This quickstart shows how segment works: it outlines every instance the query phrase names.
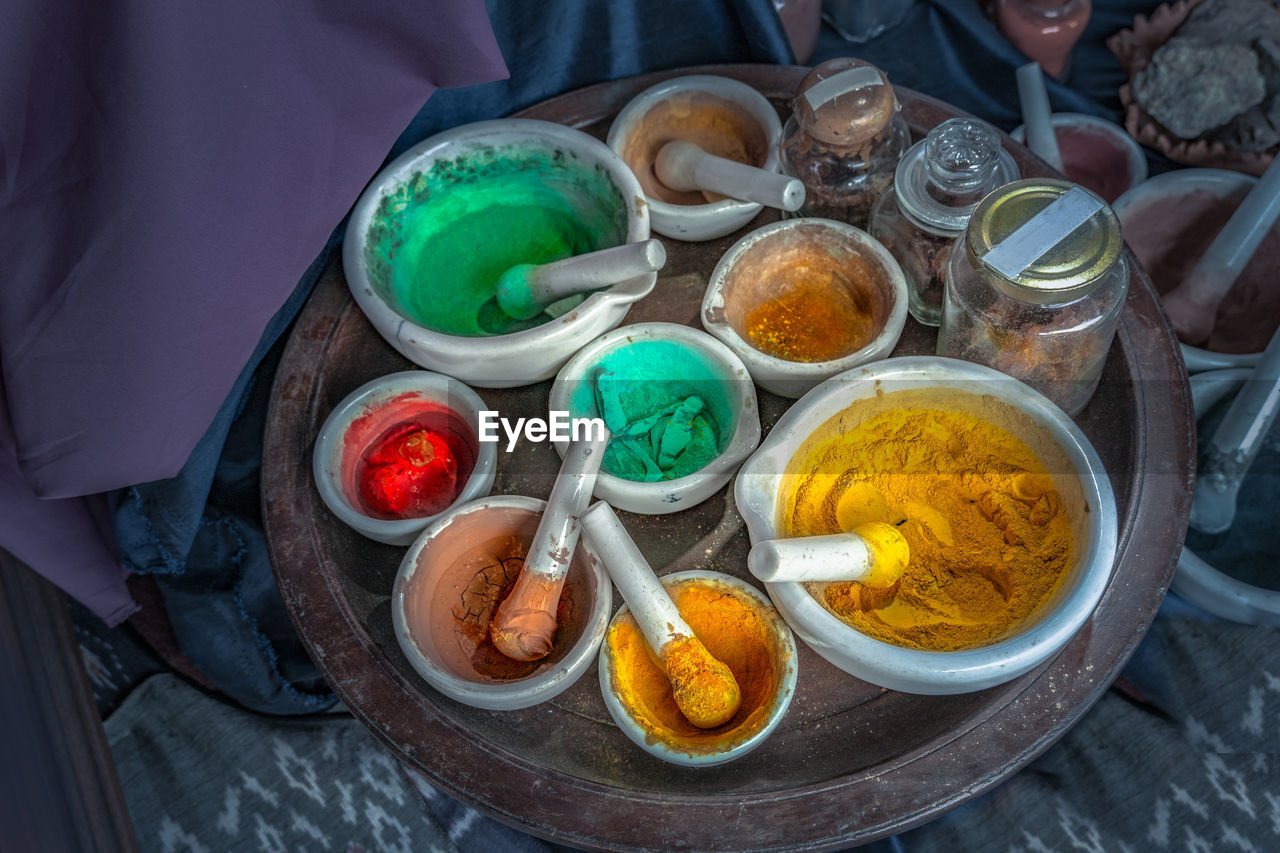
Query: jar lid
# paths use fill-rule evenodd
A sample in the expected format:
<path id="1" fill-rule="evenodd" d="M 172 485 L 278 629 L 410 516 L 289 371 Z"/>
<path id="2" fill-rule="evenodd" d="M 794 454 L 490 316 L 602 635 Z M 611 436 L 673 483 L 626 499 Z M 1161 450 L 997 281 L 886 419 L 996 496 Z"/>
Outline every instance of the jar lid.
<path id="1" fill-rule="evenodd" d="M 978 119 L 954 118 L 939 124 L 921 141 L 912 146 L 900 161 L 895 173 L 895 193 L 900 206 L 907 215 L 929 230 L 943 235 L 956 234 L 964 230 L 974 209 L 991 190 L 1018 179 L 1019 170 L 1012 156 L 1002 149 L 998 132 L 990 125 Z"/>
<path id="2" fill-rule="evenodd" d="M 1113 210 L 1095 193 L 1065 180 L 1038 178 L 1009 183 L 988 194 L 973 212 L 967 229 L 968 251 L 975 266 L 992 274 L 993 285 L 1010 297 L 1033 304 L 1061 303 L 1084 296 L 1101 281 L 1119 259 L 1123 246 L 1119 221 Z"/>
<path id="3" fill-rule="evenodd" d="M 792 108 L 802 128 L 815 139 L 830 146 L 845 148 L 860 146 L 875 137 L 888 125 L 899 108 L 893 88 L 882 71 L 864 60 L 846 57 L 828 60 L 814 67 L 804 78 L 792 103 Z"/>

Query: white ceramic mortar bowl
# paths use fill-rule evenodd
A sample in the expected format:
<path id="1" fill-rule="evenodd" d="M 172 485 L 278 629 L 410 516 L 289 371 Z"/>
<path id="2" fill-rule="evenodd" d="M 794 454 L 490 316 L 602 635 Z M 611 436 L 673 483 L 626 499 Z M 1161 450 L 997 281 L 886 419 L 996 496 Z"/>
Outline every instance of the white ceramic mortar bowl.
<path id="1" fill-rule="evenodd" d="M 1112 206 L 1121 223 L 1122 229 L 1131 221 L 1134 211 L 1150 204 L 1173 203 L 1187 194 L 1196 191 L 1206 191 L 1219 198 L 1241 200 L 1257 181 L 1255 177 L 1238 172 L 1223 169 L 1189 168 L 1175 170 L 1154 176 L 1125 192 Z"/>
<path id="2" fill-rule="evenodd" d="M 1142 148 L 1123 127 L 1104 119 L 1092 115 L 1072 112 L 1052 113 L 1051 122 L 1054 128 L 1069 128 L 1104 137 L 1111 141 L 1118 150 L 1123 152 L 1129 177 L 1127 192 L 1147 181 L 1148 169 L 1146 158 Z M 1025 144 L 1025 126 L 1019 125 L 1009 135 L 1018 143 Z"/>
<path id="3" fill-rule="evenodd" d="M 379 333 L 401 354 L 423 367 L 453 376 L 479 387 L 519 387 L 549 378 L 582 344 L 620 323 L 631 304 L 649 294 L 656 281 L 656 272 L 637 277 L 592 294 L 571 310 L 533 329 L 502 335 L 462 336 L 426 328 L 402 311 L 394 298 L 387 269 L 397 264 L 394 255 L 385 263 L 370 257 L 371 232 L 381 221 L 379 211 L 419 176 L 463 156 L 487 151 L 537 150 L 557 155 L 587 171 L 604 170 L 617 192 L 625 217 L 625 238 L 618 242 L 637 242 L 650 237 L 649 215 L 640 186 L 628 166 L 601 142 L 578 130 L 549 122 L 527 119 L 502 119 L 465 125 L 440 133 L 414 146 L 375 177 L 353 209 L 343 249 L 344 272 L 354 299 Z M 451 288 L 447 259 L 442 259 L 431 287 Z M 590 201 L 574 196 L 574 205 L 586 205 Z M 504 240 L 503 234 L 494 233 L 493 240 Z M 411 203 L 430 203 L 425 198 Z"/>
<path id="4" fill-rule="evenodd" d="M 1280 590 L 1269 589 L 1244 582 L 1219 570 L 1185 546 L 1180 555 L 1171 588 L 1181 596 L 1217 616 L 1246 624 L 1280 626 Z M 1217 403 L 1238 390 L 1253 375 L 1252 367 L 1236 367 L 1208 371 L 1191 376 L 1190 381 L 1194 408 L 1198 418 L 1206 414 Z"/>
<path id="5" fill-rule="evenodd" d="M 756 120 L 767 142 L 767 154 L 764 163 L 751 164 L 770 171 L 778 171 L 778 141 L 781 134 L 781 124 L 776 110 L 764 96 L 747 84 L 728 78 L 712 75 L 688 75 L 665 81 L 642 91 L 622 109 L 611 126 L 607 138 L 608 146 L 621 157 L 635 128 L 643 123 L 646 115 L 655 105 L 670 98 L 702 93 L 734 104 Z M 750 222 L 763 208 L 759 203 L 728 199 L 696 205 L 674 204 L 646 195 L 653 230 L 659 234 L 683 241 L 706 241 L 729 234 Z"/>
<path id="6" fill-rule="evenodd" d="M 731 435 L 720 454 L 700 469 L 682 477 L 654 482 L 642 482 L 624 479 L 603 470 L 598 475 L 594 495 L 619 509 L 642 514 L 668 514 L 693 507 L 710 497 L 725 485 L 760 441 L 761 431 L 757 400 L 751 377 L 740 359 L 723 344 L 704 332 L 683 325 L 670 323 L 643 323 L 616 328 L 586 345 L 563 367 L 553 383 L 549 398 L 549 411 L 569 411 L 571 417 L 597 417 L 594 401 L 585 409 L 575 404 L 591 380 L 591 372 L 609 354 L 638 342 L 653 341 L 671 342 L 697 355 L 713 371 L 715 386 L 723 390 L 733 420 Z M 562 458 L 569 442 L 556 440 L 555 445 Z"/>
<path id="7" fill-rule="evenodd" d="M 402 561 L 395 580 L 392 597 L 392 618 L 397 641 L 415 671 L 440 692 L 460 702 L 488 710 L 514 710 L 528 707 L 550 700 L 572 686 L 590 666 L 606 631 L 612 606 L 612 586 L 602 562 L 585 539 L 580 539 L 577 548 L 584 556 L 594 581 L 595 594 L 580 636 L 564 657 L 548 668 L 522 679 L 500 682 L 484 681 L 463 677 L 446 664 L 430 637 L 414 637 L 406 611 L 406 593 L 410 584 L 420 582 L 437 583 L 445 566 L 431 563 L 431 552 L 441 538 L 449 535 L 449 527 L 470 514 L 520 510 L 540 513 L 545 507 L 545 501 L 524 496 L 504 495 L 490 497 L 457 507 L 437 519 L 421 533 Z"/>
<path id="8" fill-rule="evenodd" d="M 408 545 L 429 524 L 444 512 L 416 518 L 390 519 L 372 516 L 352 501 L 351 495 L 359 493 L 354 459 L 370 448 L 368 444 L 405 419 L 387 404 L 408 398 L 424 409 L 448 408 L 457 414 L 467 443 L 475 453 L 475 466 L 450 507 L 488 495 L 496 473 L 496 443 L 478 441 L 479 412 L 488 408 L 473 390 L 458 380 L 433 372 L 413 370 L 386 375 L 362 385 L 341 401 L 329 414 L 320 429 L 313 451 L 313 474 L 317 488 L 326 506 L 345 523 L 366 537 L 391 545 Z M 347 439 L 353 424 L 364 418 L 362 430 L 370 439 L 347 447 Z M 345 470 L 343 460 L 351 455 Z"/>
<path id="9" fill-rule="evenodd" d="M 701 321 L 706 330 L 729 346 L 744 362 L 754 381 L 766 390 L 785 397 L 798 398 L 825 379 L 856 366 L 889 356 L 896 345 L 906 322 L 908 297 L 906 282 L 899 263 L 881 243 L 862 230 L 844 223 L 818 218 L 801 218 L 780 221 L 750 232 L 731 247 L 714 267 L 702 306 Z M 819 362 L 798 362 L 775 357 L 754 347 L 735 328 L 729 319 L 726 297 L 732 293 L 731 284 L 745 257 L 755 258 L 765 265 L 780 257 L 777 249 L 801 234 L 807 234 L 830 250 L 837 246 L 860 255 L 879 267 L 883 274 L 883 289 L 890 305 L 887 318 L 875 336 L 861 348 L 837 359 Z M 769 278 L 774 272 L 766 267 L 757 275 Z"/>
<path id="10" fill-rule="evenodd" d="M 708 753 L 682 751 L 652 737 L 633 717 L 617 696 L 613 688 L 613 669 L 607 643 L 603 643 L 599 655 L 598 671 L 602 694 L 611 716 L 626 736 L 642 749 L 665 761 L 690 767 L 707 767 L 725 763 L 741 757 L 757 747 L 775 730 L 787 711 L 794 695 L 798 672 L 795 643 L 787 624 L 775 610 L 771 601 L 754 587 L 740 579 L 720 573 L 700 570 L 688 570 L 660 577 L 664 587 L 688 580 L 709 580 L 724 584 L 759 605 L 761 617 L 771 629 L 778 646 L 782 670 L 777 691 L 769 709 L 768 720 L 758 732 L 720 752 Z M 625 603 L 609 623 L 610 628 L 630 612 Z"/>
<path id="11" fill-rule="evenodd" d="M 1056 450 L 1065 469 L 1045 464 L 1069 514 L 1073 533 L 1073 560 L 1062 583 L 1039 609 L 1006 636 L 984 647 L 953 651 L 926 651 L 896 646 L 867 636 L 831 614 L 799 583 L 766 584 L 766 589 L 794 631 L 821 656 L 852 675 L 882 687 L 918 694 L 955 694 L 983 689 L 1020 676 L 1054 656 L 1087 620 L 1107 587 L 1116 553 L 1118 525 L 1113 491 L 1102 463 L 1086 437 L 1064 412 L 1042 395 L 1022 383 L 984 366 L 939 357 L 904 357 L 858 367 L 830 379 L 799 400 L 776 424 L 763 444 L 743 466 L 736 481 L 735 497 L 753 543 L 782 536 L 779 501 L 785 499 L 784 472 L 798 447 L 815 430 L 856 401 L 907 389 L 951 389 L 993 397 L 1027 415 L 1034 424 L 1033 434 L 1017 436 L 1035 448 L 1038 442 Z"/>
<path id="12" fill-rule="evenodd" d="M 1193 192 L 1206 192 L 1219 199 L 1233 200 L 1238 204 L 1258 181 L 1256 177 L 1229 170 L 1191 168 L 1176 170 L 1158 175 L 1129 190 L 1116 201 L 1113 207 L 1124 229 L 1134 222 L 1138 211 L 1145 209 L 1157 209 L 1166 205 L 1176 205 L 1180 199 Z M 1180 347 L 1187 372 L 1193 374 L 1203 371 L 1253 366 L 1262 353 L 1238 354 L 1219 353 L 1183 343 Z M 1135 249 L 1135 255 L 1141 263 L 1148 264 L 1152 259 L 1142 257 Z"/>

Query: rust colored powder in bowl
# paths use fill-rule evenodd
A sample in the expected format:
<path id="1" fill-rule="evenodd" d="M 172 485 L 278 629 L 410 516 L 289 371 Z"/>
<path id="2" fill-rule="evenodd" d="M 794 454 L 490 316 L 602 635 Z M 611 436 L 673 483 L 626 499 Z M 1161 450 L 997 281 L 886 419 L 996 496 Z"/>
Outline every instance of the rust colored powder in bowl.
<path id="1" fill-rule="evenodd" d="M 451 505 L 473 472 L 479 448 L 472 428 L 461 415 L 441 403 L 407 392 L 371 409 L 351 423 L 343 437 L 341 480 L 346 499 L 354 508 L 371 517 L 384 519 L 413 518 L 437 514 Z"/>
<path id="2" fill-rule="evenodd" d="M 1063 172 L 1072 181 L 1094 191 L 1109 203 L 1113 202 L 1128 189 L 1132 179 L 1127 158 L 1127 152 L 1106 135 L 1083 127 L 1056 127 L 1055 132 L 1063 162 Z"/>
<path id="3" fill-rule="evenodd" d="M 697 205 L 719 200 L 720 196 L 698 192 L 672 190 L 658 180 L 654 167 L 658 153 L 665 144 L 672 141 L 690 141 L 710 154 L 761 168 L 769 154 L 769 141 L 765 132 L 751 114 L 731 101 L 705 92 L 677 92 L 659 102 L 646 112 L 622 147 L 622 157 L 635 174 L 648 197 L 672 204 Z"/>
<path id="4" fill-rule="evenodd" d="M 1205 189 L 1196 189 L 1178 197 L 1153 199 L 1131 209 L 1124 217 L 1123 230 L 1125 240 L 1151 277 L 1158 292 L 1164 294 L 1178 285 L 1225 225 L 1247 190 L 1232 198 L 1222 198 Z M 1280 268 L 1280 228 L 1273 228 L 1264 239 L 1220 305 L 1211 337 L 1199 346 L 1226 354 L 1262 351 L 1280 324 L 1280 288 L 1274 286 L 1275 271 Z"/>
<path id="5" fill-rule="evenodd" d="M 792 362 L 816 363 L 835 360 L 853 353 L 870 343 L 886 324 L 892 308 L 892 292 L 885 269 L 873 258 L 824 229 L 794 228 L 765 235 L 738 257 L 724 283 L 725 320 L 743 340 L 767 355 Z"/>
<path id="6" fill-rule="evenodd" d="M 459 515 L 420 552 L 419 566 L 405 591 L 405 614 L 412 638 L 424 654 L 460 678 L 480 682 L 508 681 L 526 678 L 558 663 L 581 638 L 595 599 L 595 584 L 581 545 L 574 553 L 557 612 L 558 625 L 550 655 L 535 661 L 515 661 L 501 654 L 492 643 L 488 629 L 496 608 L 515 586 L 541 513 L 512 507 L 490 507 Z"/>
<path id="7" fill-rule="evenodd" d="M 728 585 L 709 580 L 682 580 L 666 587 L 682 616 L 710 653 L 732 671 L 741 691 L 741 706 L 729 721 L 715 728 L 701 729 L 689 722 L 677 707 L 670 682 L 630 612 L 613 624 L 606 635 L 606 650 L 610 656 L 614 694 L 652 742 L 660 742 L 671 749 L 691 755 L 707 755 L 725 752 L 761 731 L 768 722 L 778 696 L 785 661 L 775 633 L 756 602 Z"/>
<path id="8" fill-rule="evenodd" d="M 757 349 L 774 357 L 797 362 L 821 362 L 837 359 L 866 345 L 876 335 L 871 314 L 858 305 L 854 297 L 857 290 L 849 286 L 848 279 L 836 273 L 829 277 L 810 277 L 808 268 L 788 270 L 797 278 L 779 285 L 777 293 L 748 312 L 745 321 L 748 342 Z"/>

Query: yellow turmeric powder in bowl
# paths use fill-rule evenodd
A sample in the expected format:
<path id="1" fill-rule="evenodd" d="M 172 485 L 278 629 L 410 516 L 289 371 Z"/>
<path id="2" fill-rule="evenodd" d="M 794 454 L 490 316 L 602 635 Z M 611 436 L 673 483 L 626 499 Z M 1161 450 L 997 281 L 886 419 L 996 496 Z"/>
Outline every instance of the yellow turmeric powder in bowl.
<path id="1" fill-rule="evenodd" d="M 908 542 L 911 558 L 892 601 L 883 605 L 857 583 L 807 584 L 808 591 L 834 615 L 870 637 L 901 646 L 932 651 L 962 650 L 995 642 L 1029 618 L 1053 593 L 1071 563 L 1073 532 L 1055 481 L 1037 453 L 998 421 L 1010 417 L 1010 406 L 970 395 L 967 407 L 947 407 L 947 396 L 903 391 L 854 404 L 831 429 L 819 430 L 797 450 L 788 466 L 780 526 L 789 537 L 840 532 L 874 520 L 897 526 Z"/>
<path id="2" fill-rule="evenodd" d="M 738 710 L 725 724 L 712 728 L 699 728 L 684 717 L 676 703 L 670 679 L 629 611 L 614 617 L 601 650 L 601 687 L 612 715 L 627 736 L 648 751 L 668 761 L 692 765 L 711 765 L 736 758 L 758 745 L 780 721 L 794 692 L 796 673 L 794 641 L 787 626 L 764 596 L 740 580 L 715 573 L 697 571 L 672 574 L 661 579 L 683 618 L 712 656 L 727 666 L 738 683 L 741 699 Z"/>

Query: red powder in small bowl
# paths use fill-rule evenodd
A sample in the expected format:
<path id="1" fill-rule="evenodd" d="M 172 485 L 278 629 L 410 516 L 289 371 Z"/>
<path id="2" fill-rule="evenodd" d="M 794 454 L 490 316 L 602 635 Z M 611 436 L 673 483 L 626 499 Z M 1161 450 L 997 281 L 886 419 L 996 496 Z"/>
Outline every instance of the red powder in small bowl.
<path id="1" fill-rule="evenodd" d="M 474 470 L 478 450 L 472 431 L 463 416 L 444 405 L 409 392 L 387 401 L 354 420 L 344 434 L 341 471 L 343 493 L 352 507 L 373 518 L 389 519 L 422 517 L 439 513 L 454 501 Z M 431 460 L 418 459 L 427 463 L 420 467 L 403 458 L 399 444 L 422 430 L 431 436 Z"/>

